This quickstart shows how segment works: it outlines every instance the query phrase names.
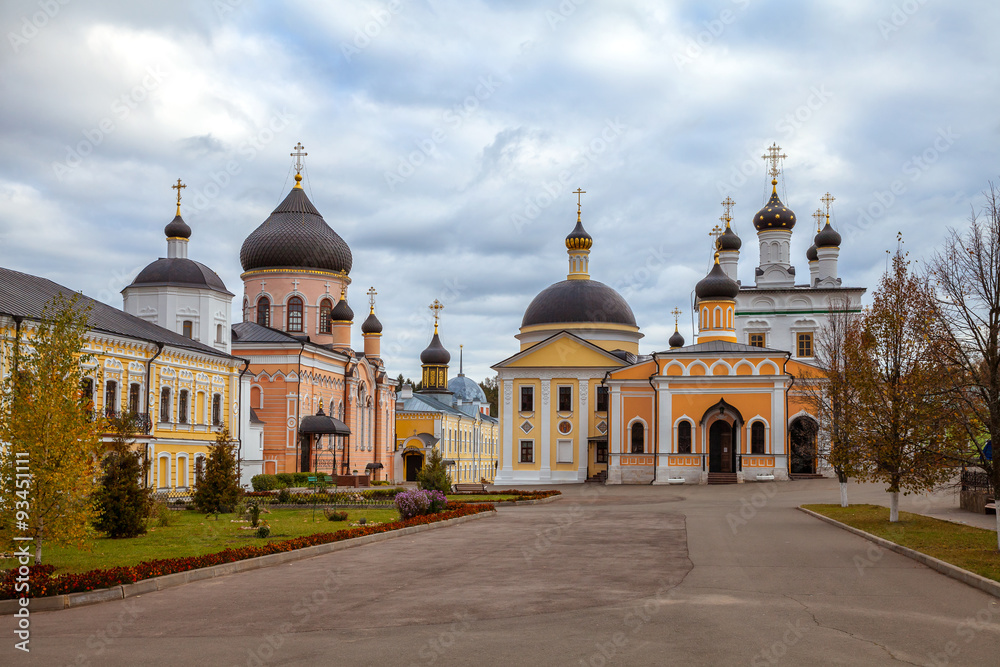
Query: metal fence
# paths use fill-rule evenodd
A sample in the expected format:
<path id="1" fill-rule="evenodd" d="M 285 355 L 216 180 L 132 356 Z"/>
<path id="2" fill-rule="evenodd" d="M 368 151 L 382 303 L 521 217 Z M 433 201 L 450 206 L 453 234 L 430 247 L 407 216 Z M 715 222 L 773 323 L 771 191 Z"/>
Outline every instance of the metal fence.
<path id="1" fill-rule="evenodd" d="M 990 494 L 993 492 L 989 477 L 985 471 L 977 470 L 967 470 L 962 470 L 961 477 L 961 491 L 972 491 Z"/>

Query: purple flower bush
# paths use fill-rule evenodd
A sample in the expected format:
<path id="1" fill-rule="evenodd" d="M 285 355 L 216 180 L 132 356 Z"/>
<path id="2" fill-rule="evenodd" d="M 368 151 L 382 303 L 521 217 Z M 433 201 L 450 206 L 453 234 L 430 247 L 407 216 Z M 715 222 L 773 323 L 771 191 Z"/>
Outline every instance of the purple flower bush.
<path id="1" fill-rule="evenodd" d="M 394 501 L 395 505 L 402 519 L 408 519 L 416 516 L 434 514 L 445 510 L 448 502 L 444 494 L 437 490 L 425 490 L 416 489 L 396 494 Z"/>

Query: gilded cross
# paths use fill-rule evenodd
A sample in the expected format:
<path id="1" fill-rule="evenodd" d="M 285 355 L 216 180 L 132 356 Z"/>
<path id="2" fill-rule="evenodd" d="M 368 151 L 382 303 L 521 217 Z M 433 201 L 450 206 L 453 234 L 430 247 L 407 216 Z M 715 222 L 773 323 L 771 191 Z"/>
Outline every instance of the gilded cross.
<path id="1" fill-rule="evenodd" d="M 578 190 L 572 193 L 578 195 L 578 222 L 582 221 L 581 220 L 581 215 L 582 205 L 581 200 L 582 194 L 585 194 L 587 192 L 582 190 L 582 188 L 578 188 Z"/>
<path id="2" fill-rule="evenodd" d="M 439 315 L 440 311 L 444 309 L 444 305 L 439 302 L 436 298 L 433 303 L 429 307 L 433 314 L 435 323 L 435 334 L 437 334 L 438 326 Z"/>
<path id="3" fill-rule="evenodd" d="M 780 161 L 788 156 L 781 153 L 781 148 L 774 143 L 767 150 L 767 154 L 760 156 L 766 161 L 770 161 L 771 165 L 768 171 L 774 180 L 780 173 L 779 163 Z"/>
<path id="4" fill-rule="evenodd" d="M 816 221 L 817 227 L 817 231 L 821 230 L 822 221 L 824 217 L 822 210 L 818 208 L 812 215 Z"/>
<path id="5" fill-rule="evenodd" d="M 297 173 L 301 172 L 304 165 L 302 158 L 309 154 L 303 151 L 304 147 L 299 141 L 294 148 L 295 150 L 290 155 L 295 158 L 295 166 Z"/>
<path id="6" fill-rule="evenodd" d="M 367 292 L 369 296 L 371 313 L 374 313 L 375 297 L 377 294 L 377 292 L 373 286 Z"/>
<path id="7" fill-rule="evenodd" d="M 682 313 L 683 312 L 679 309 L 675 307 L 671 312 L 675 317 L 675 329 L 676 329 L 678 325 L 679 317 Z"/>
<path id="8" fill-rule="evenodd" d="M 835 199 L 828 191 L 824 196 L 819 199 L 824 203 L 826 211 L 826 217 L 829 218 L 830 208 L 832 203 Z"/>
<path id="9" fill-rule="evenodd" d="M 731 198 L 727 196 L 721 203 L 724 209 L 724 213 L 720 220 L 724 220 L 726 223 L 727 228 L 732 219 L 731 214 L 732 209 L 735 203 Z"/>
<path id="10" fill-rule="evenodd" d="M 179 177 L 176 184 L 171 186 L 171 188 L 177 190 L 177 202 L 176 200 L 177 208 L 177 215 L 180 215 L 181 189 L 188 187 L 182 183 Z"/>

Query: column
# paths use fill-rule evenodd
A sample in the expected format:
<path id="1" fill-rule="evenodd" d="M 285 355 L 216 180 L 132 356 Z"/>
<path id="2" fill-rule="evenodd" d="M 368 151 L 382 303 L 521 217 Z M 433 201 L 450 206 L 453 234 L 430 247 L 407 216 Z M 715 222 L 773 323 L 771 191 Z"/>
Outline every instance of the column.
<path id="1" fill-rule="evenodd" d="M 553 444 L 550 431 L 551 427 L 551 403 L 550 398 L 552 378 L 541 377 L 541 432 L 536 440 L 538 452 L 540 459 L 539 481 L 544 482 L 551 481 L 551 448 Z"/>
<path id="2" fill-rule="evenodd" d="M 579 381 L 578 392 L 579 399 L 578 408 L 578 477 L 578 481 L 585 481 L 587 476 L 588 461 L 589 411 L 589 379 L 582 379 Z"/>
<path id="3" fill-rule="evenodd" d="M 498 406 L 502 415 L 501 432 L 501 440 L 499 445 L 501 466 L 497 473 L 496 482 L 501 484 L 510 483 L 513 479 L 512 463 L 514 454 L 513 435 L 514 424 L 513 419 L 513 381 L 509 379 L 501 379 L 501 385 L 503 394 L 502 401 Z"/>

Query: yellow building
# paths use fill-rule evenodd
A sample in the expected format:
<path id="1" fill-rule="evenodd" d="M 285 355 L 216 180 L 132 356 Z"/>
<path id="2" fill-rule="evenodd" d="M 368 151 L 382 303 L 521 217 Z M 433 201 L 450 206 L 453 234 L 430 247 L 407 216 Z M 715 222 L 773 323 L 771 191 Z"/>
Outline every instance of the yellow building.
<path id="1" fill-rule="evenodd" d="M 219 432 L 226 427 L 237 442 L 248 431 L 249 415 L 241 420 L 240 399 L 241 360 L 222 351 L 123 312 L 43 278 L 0 268 L 0 334 L 3 338 L 2 365 L 6 370 L 17 328 L 31 330 L 40 319 L 44 306 L 60 293 L 67 298 L 77 296 L 81 305 L 90 308 L 85 352 L 94 358 L 85 364 L 85 391 L 97 413 L 134 413 L 140 417 L 141 430 L 136 443 L 144 449 L 150 463 L 147 482 L 160 492 L 190 492 L 207 452 Z"/>
<path id="2" fill-rule="evenodd" d="M 397 481 L 414 481 L 431 450 L 436 449 L 441 452 L 454 483 L 485 481 L 492 484 L 496 474 L 498 446 L 498 421 L 489 414 L 489 406 L 484 393 L 477 383 L 465 376 L 461 364 L 458 376 L 448 381 L 448 369 L 451 356 L 441 343 L 438 333 L 437 312 L 442 307 L 435 301 L 435 329 L 430 345 L 421 353 L 423 390 L 415 391 L 408 385 L 404 385 L 396 400 L 396 461 Z"/>

